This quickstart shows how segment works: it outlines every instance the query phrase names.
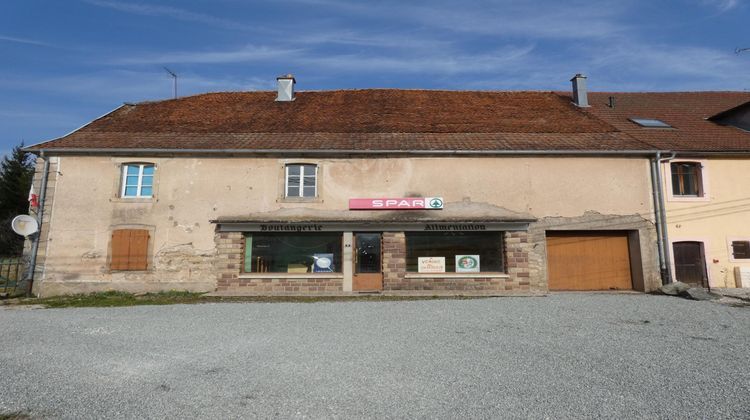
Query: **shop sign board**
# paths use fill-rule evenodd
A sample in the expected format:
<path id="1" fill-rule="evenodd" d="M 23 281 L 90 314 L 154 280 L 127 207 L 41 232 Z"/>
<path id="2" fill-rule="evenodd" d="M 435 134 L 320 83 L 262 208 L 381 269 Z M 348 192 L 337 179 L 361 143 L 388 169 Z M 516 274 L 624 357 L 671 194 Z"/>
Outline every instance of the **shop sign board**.
<path id="1" fill-rule="evenodd" d="M 480 272 L 480 255 L 455 255 L 455 262 L 456 272 L 461 273 Z"/>
<path id="2" fill-rule="evenodd" d="M 445 273 L 445 257 L 418 257 L 418 273 Z"/>
<path id="3" fill-rule="evenodd" d="M 261 232 L 274 233 L 278 232 L 297 233 L 336 232 L 358 231 L 363 232 L 377 232 L 432 231 L 520 231 L 528 229 L 528 222 L 432 222 L 428 223 L 412 222 L 364 222 L 360 221 L 346 222 L 313 221 L 309 222 L 219 222 L 219 231 L 224 232 L 240 231 L 245 232 Z"/>
<path id="4" fill-rule="evenodd" d="M 442 197 L 408 197 L 406 198 L 354 198 L 349 200 L 349 210 L 437 210 L 443 209 L 443 201 Z"/>

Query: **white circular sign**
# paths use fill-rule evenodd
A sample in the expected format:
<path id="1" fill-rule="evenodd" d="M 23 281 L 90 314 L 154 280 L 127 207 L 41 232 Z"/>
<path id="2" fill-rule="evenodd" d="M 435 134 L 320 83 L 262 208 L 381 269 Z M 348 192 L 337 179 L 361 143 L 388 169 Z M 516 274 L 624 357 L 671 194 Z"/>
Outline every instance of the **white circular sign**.
<path id="1" fill-rule="evenodd" d="M 320 257 L 316 260 L 316 264 L 321 268 L 326 269 L 330 267 L 332 263 L 331 259 L 330 259 L 326 257 Z"/>

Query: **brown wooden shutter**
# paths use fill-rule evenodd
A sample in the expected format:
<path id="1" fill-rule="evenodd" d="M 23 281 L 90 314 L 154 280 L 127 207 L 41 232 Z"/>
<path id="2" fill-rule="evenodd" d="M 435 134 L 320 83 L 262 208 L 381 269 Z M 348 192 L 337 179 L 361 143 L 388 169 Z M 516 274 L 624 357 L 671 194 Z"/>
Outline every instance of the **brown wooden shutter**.
<path id="1" fill-rule="evenodd" d="M 130 231 L 128 230 L 115 230 L 112 234 L 112 247 L 111 270 L 128 270 L 128 265 L 129 245 Z"/>
<path id="2" fill-rule="evenodd" d="M 149 233 L 147 230 L 131 230 L 130 239 L 129 270 L 147 270 L 147 257 Z"/>
<path id="3" fill-rule="evenodd" d="M 146 230 L 122 229 L 113 231 L 112 236 L 112 247 L 111 270 L 147 270 L 149 232 Z"/>

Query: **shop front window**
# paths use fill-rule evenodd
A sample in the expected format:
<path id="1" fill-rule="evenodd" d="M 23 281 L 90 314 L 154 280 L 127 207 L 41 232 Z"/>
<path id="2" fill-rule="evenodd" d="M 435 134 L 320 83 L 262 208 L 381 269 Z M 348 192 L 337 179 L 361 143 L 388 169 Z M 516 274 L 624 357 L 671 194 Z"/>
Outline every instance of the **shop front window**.
<path id="1" fill-rule="evenodd" d="M 503 272 L 503 259 L 502 254 L 503 232 L 406 232 L 406 264 L 408 272 L 439 272 L 444 264 L 444 273 L 489 272 Z"/>
<path id="2" fill-rule="evenodd" d="M 342 233 L 253 233 L 245 235 L 244 272 L 251 273 L 308 273 L 341 272 Z"/>

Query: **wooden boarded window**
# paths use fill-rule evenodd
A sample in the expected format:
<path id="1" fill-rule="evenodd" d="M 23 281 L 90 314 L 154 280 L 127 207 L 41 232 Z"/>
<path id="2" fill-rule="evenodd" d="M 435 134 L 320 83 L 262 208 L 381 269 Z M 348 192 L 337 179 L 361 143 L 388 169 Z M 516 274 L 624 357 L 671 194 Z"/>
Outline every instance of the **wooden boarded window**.
<path id="1" fill-rule="evenodd" d="M 113 231 L 112 236 L 112 247 L 111 270 L 147 270 L 148 243 L 150 234 L 148 230 L 132 229 L 123 229 Z"/>
<path id="2" fill-rule="evenodd" d="M 732 257 L 735 259 L 750 259 L 750 241 L 732 241 Z"/>

